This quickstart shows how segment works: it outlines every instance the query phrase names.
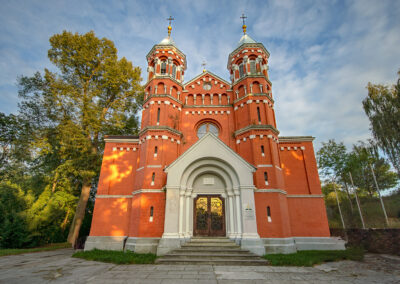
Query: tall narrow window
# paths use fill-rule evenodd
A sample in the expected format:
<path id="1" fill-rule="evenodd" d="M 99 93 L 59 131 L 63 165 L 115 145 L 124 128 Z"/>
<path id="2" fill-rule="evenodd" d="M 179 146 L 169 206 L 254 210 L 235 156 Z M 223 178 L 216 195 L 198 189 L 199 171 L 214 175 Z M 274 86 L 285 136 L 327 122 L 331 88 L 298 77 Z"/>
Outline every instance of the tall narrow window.
<path id="1" fill-rule="evenodd" d="M 152 205 L 150 208 L 150 215 L 149 222 L 153 222 L 153 215 L 154 209 Z"/>
<path id="2" fill-rule="evenodd" d="M 152 185 L 154 185 L 155 181 L 155 174 L 153 171 L 152 176 L 151 186 Z"/>
<path id="3" fill-rule="evenodd" d="M 271 217 L 271 213 L 270 206 L 267 206 L 267 218 L 268 222 L 271 222 L 272 221 Z"/>
<path id="4" fill-rule="evenodd" d="M 157 125 L 159 125 L 160 119 L 160 110 L 161 112 L 160 108 L 158 108 L 157 113 Z"/>
<path id="5" fill-rule="evenodd" d="M 161 64 L 161 74 L 166 74 L 166 61 L 162 61 Z"/>
<path id="6" fill-rule="evenodd" d="M 154 157 L 157 157 L 158 152 L 158 148 L 159 147 L 155 146 L 154 151 Z"/>
<path id="7" fill-rule="evenodd" d="M 257 107 L 257 111 L 258 121 L 260 125 L 261 123 L 261 118 L 260 109 L 261 108 Z"/>
<path id="8" fill-rule="evenodd" d="M 176 79 L 176 66 L 177 65 L 173 64 L 172 71 L 172 78 Z"/>
<path id="9" fill-rule="evenodd" d="M 244 76 L 244 65 L 242 62 L 239 66 L 239 76 L 240 78 Z"/>
<path id="10" fill-rule="evenodd" d="M 261 154 L 263 158 L 265 155 L 264 147 L 265 146 L 261 145 Z"/>
<path id="11" fill-rule="evenodd" d="M 268 176 L 267 172 L 264 172 L 264 176 L 265 184 L 266 185 L 270 184 L 268 182 Z"/>
<path id="12" fill-rule="evenodd" d="M 256 62 L 255 60 L 251 60 L 250 63 L 250 73 L 252 74 L 256 74 Z"/>

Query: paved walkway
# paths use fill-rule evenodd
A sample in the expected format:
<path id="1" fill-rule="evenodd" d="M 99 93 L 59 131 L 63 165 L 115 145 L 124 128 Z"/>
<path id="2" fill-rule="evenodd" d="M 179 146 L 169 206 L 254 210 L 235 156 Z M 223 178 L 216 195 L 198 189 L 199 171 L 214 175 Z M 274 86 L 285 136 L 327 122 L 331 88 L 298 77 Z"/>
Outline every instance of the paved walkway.
<path id="1" fill-rule="evenodd" d="M 173 266 L 163 265 L 117 265 L 72 258 L 73 249 L 63 249 L 55 251 L 0 257 L 0 283 L 125 283 L 170 283 L 174 284 L 187 283 L 280 283 L 386 283 L 400 283 L 400 257 L 384 255 L 367 254 L 363 262 L 344 261 L 324 264 L 313 267 L 232 266 L 224 266 L 200 265 L 196 266 L 178 265 Z"/>

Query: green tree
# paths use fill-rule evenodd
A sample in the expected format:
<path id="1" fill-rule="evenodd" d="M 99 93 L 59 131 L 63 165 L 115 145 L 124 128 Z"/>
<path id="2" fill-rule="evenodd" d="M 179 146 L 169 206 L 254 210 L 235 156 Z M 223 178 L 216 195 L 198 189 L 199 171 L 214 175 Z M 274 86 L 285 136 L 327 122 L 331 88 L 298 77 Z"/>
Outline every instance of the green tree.
<path id="1" fill-rule="evenodd" d="M 352 173 L 353 179 L 356 186 L 362 190 L 365 190 L 372 197 L 376 192 L 376 188 L 371 170 L 372 165 L 380 190 L 388 189 L 396 186 L 398 178 L 396 173 L 392 172 L 390 165 L 384 158 L 380 156 L 377 144 L 370 140 L 367 142 L 359 142 L 353 146 L 353 151 L 349 154 L 349 158 L 347 162 L 346 171 Z"/>
<path id="2" fill-rule="evenodd" d="M 136 114 L 142 104 L 143 96 L 140 84 L 140 69 L 124 58 L 118 59 L 117 50 L 111 41 L 104 38 L 98 39 L 92 31 L 82 35 L 65 32 L 50 37 L 51 47 L 47 54 L 50 60 L 58 69 L 58 73 L 45 69 L 43 75 L 38 72 L 32 77 L 23 77 L 19 79 L 21 103 L 20 112 L 22 119 L 29 122 L 31 149 L 30 153 L 38 171 L 44 172 L 49 185 L 43 192 L 44 196 L 37 206 L 42 209 L 49 206 L 47 200 L 58 191 L 79 196 L 73 220 L 68 235 L 68 241 L 74 244 L 79 234 L 91 188 L 95 187 L 100 168 L 102 152 L 104 145 L 102 141 L 105 134 L 134 134 L 139 130 Z M 54 205 L 67 204 L 73 199 L 65 195 L 63 201 Z"/>
<path id="3" fill-rule="evenodd" d="M 385 153 L 387 155 L 393 166 L 396 170 L 399 177 L 400 177 L 400 78 L 399 78 L 396 86 L 388 87 L 389 86 L 368 84 L 368 96 L 363 101 L 363 108 L 371 123 L 371 129 L 374 137 L 378 143 L 378 145 Z M 398 74 L 400 77 L 400 70 Z"/>
<path id="4" fill-rule="evenodd" d="M 348 173 L 346 168 L 349 157 L 347 151 L 346 147 L 343 142 L 337 143 L 334 139 L 330 139 L 327 143 L 323 142 L 321 147 L 317 154 L 317 160 L 320 171 L 322 175 L 329 179 L 329 182 L 342 183 L 347 194 L 350 204 L 351 209 L 353 209 L 351 198 L 348 186 Z M 342 188 L 342 185 L 337 188 Z"/>

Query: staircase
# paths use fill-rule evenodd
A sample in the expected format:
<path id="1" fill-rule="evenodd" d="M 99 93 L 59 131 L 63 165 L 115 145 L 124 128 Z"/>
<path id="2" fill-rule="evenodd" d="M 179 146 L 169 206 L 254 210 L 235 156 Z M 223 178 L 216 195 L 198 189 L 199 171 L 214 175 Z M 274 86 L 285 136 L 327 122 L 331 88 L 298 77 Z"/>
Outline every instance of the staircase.
<path id="1" fill-rule="evenodd" d="M 243 266 L 258 265 L 268 265 L 268 261 L 246 250 L 242 250 L 235 242 L 225 237 L 194 237 L 188 242 L 182 245 L 182 247 L 171 252 L 155 260 L 157 264 L 197 264 L 218 265 L 239 265 Z"/>

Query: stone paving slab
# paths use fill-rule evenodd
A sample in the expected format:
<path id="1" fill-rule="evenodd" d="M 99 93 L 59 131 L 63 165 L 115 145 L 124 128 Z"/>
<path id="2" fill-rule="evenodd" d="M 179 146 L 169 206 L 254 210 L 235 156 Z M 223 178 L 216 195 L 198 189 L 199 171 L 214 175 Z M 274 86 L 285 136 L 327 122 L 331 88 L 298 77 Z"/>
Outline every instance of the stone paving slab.
<path id="1" fill-rule="evenodd" d="M 12 284 L 17 283 L 94 283 L 98 284 L 107 283 L 169 284 L 194 283 L 213 284 L 280 283 L 358 283 L 362 284 L 371 283 L 400 283 L 400 257 L 374 254 L 367 254 L 363 262 L 345 261 L 327 263 L 313 267 L 283 267 L 261 266 L 224 266 L 202 265 L 118 265 L 72 258 L 73 249 L 63 249 L 62 250 L 0 257 L 0 283 Z"/>

